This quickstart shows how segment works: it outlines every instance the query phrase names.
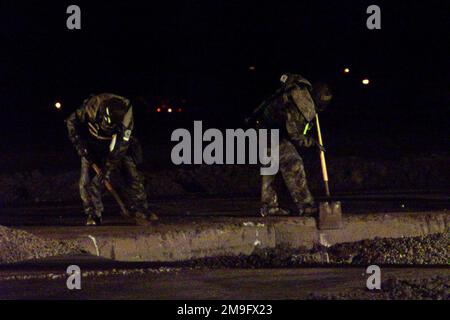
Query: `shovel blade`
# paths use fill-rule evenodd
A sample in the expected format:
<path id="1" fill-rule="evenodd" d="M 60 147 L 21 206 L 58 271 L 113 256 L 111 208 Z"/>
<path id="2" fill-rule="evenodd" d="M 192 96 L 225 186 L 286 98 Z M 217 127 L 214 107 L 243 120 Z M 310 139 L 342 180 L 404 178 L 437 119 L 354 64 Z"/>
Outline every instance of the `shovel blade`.
<path id="1" fill-rule="evenodd" d="M 318 225 L 320 230 L 334 230 L 342 228 L 342 216 L 341 201 L 334 201 L 332 202 L 323 202 L 319 203 L 319 218 Z"/>

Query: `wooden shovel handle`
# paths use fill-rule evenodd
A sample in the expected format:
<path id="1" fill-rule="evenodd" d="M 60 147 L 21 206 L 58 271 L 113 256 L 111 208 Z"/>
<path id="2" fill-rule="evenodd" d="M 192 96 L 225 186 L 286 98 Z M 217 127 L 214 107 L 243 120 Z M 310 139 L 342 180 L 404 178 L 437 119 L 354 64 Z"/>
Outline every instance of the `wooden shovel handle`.
<path id="1" fill-rule="evenodd" d="M 126 206 L 118 194 L 113 188 L 110 182 L 109 181 L 105 181 L 105 186 L 106 188 L 111 194 L 114 198 L 118 204 L 121 210 L 121 213 L 124 218 L 130 218 L 130 214 Z M 94 163 L 92 165 L 93 170 L 96 172 L 97 176 L 101 173 L 101 169 Z"/>
<path id="2" fill-rule="evenodd" d="M 323 179 L 325 186 L 326 195 L 330 197 L 330 193 L 328 183 L 328 176 L 326 162 L 325 158 L 325 154 L 323 150 L 320 150 L 320 156 L 321 164 Z M 316 124 L 319 144 L 323 147 L 323 142 L 321 132 L 319 118 L 317 113 L 316 115 Z"/>
<path id="3" fill-rule="evenodd" d="M 94 163 L 93 162 L 92 167 L 97 175 L 99 175 L 101 173 L 101 169 Z M 111 190 L 113 190 L 112 186 L 109 181 L 105 181 L 105 186 L 107 189 L 107 190 L 111 192 Z"/>

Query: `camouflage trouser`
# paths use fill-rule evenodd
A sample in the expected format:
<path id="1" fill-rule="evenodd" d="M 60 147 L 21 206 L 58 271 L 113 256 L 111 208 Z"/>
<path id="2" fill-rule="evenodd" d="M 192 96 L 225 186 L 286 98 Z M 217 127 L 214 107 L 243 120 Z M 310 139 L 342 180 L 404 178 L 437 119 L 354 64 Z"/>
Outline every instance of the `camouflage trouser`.
<path id="1" fill-rule="evenodd" d="M 281 174 L 292 199 L 298 208 L 302 208 L 306 205 L 312 205 L 314 201 L 313 197 L 308 187 L 303 162 L 301 158 L 293 144 L 286 140 L 281 140 L 279 147 L 279 172 L 275 175 L 262 176 L 262 186 L 261 195 L 262 205 L 271 208 L 277 208 L 279 204 L 275 184 L 275 180 L 278 174 Z"/>
<path id="2" fill-rule="evenodd" d="M 99 180 L 92 168 L 90 168 L 89 163 L 82 157 L 81 166 L 81 175 L 79 183 L 80 193 L 85 213 L 89 215 L 94 215 L 101 216 L 104 209 L 101 197 L 104 187 Z M 134 160 L 130 156 L 125 156 L 121 161 L 118 168 L 122 171 L 127 181 L 127 185 L 126 194 L 131 206 L 131 211 L 139 211 L 145 213 L 148 209 L 147 196 L 145 191 L 143 177 L 136 167 Z"/>

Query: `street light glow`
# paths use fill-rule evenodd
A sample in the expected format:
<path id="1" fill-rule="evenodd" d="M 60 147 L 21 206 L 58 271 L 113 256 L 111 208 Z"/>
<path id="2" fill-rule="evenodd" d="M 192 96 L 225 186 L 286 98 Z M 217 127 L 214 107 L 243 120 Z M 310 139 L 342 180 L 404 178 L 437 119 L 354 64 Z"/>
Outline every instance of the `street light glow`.
<path id="1" fill-rule="evenodd" d="M 362 82 L 362 84 L 367 85 L 370 83 L 369 79 L 363 79 Z"/>
<path id="2" fill-rule="evenodd" d="M 62 106 L 60 102 L 56 102 L 55 104 L 55 108 L 60 109 Z"/>
<path id="3" fill-rule="evenodd" d="M 350 71 L 350 69 L 349 68 L 345 68 L 344 71 L 344 73 L 349 73 Z"/>

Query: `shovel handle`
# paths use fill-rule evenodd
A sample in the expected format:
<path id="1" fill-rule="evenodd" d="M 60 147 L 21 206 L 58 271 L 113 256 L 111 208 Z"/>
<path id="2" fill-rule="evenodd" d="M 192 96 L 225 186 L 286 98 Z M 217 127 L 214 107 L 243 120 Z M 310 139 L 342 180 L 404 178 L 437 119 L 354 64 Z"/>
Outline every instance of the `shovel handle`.
<path id="1" fill-rule="evenodd" d="M 92 167 L 97 175 L 99 175 L 101 173 L 101 169 L 94 163 L 93 162 Z M 109 181 L 105 181 L 105 186 L 107 189 L 107 190 L 111 192 L 111 190 L 113 190 L 112 186 Z"/>
<path id="2" fill-rule="evenodd" d="M 323 179 L 325 186 L 325 187 L 326 194 L 329 198 L 330 194 L 328 182 L 328 176 L 326 162 L 325 158 L 325 154 L 323 150 L 320 150 L 320 156 L 321 164 Z M 323 147 L 323 142 L 321 132 L 319 118 L 317 113 L 316 115 L 316 124 L 319 144 Z"/>
<path id="3" fill-rule="evenodd" d="M 118 204 L 121 210 L 122 216 L 125 218 L 130 218 L 130 214 L 126 206 L 117 193 L 113 188 L 110 182 L 105 180 L 105 184 L 104 182 L 106 188 L 111 194 L 114 198 Z M 97 175 L 101 173 L 101 169 L 94 163 L 92 165 L 93 170 L 95 171 Z"/>

